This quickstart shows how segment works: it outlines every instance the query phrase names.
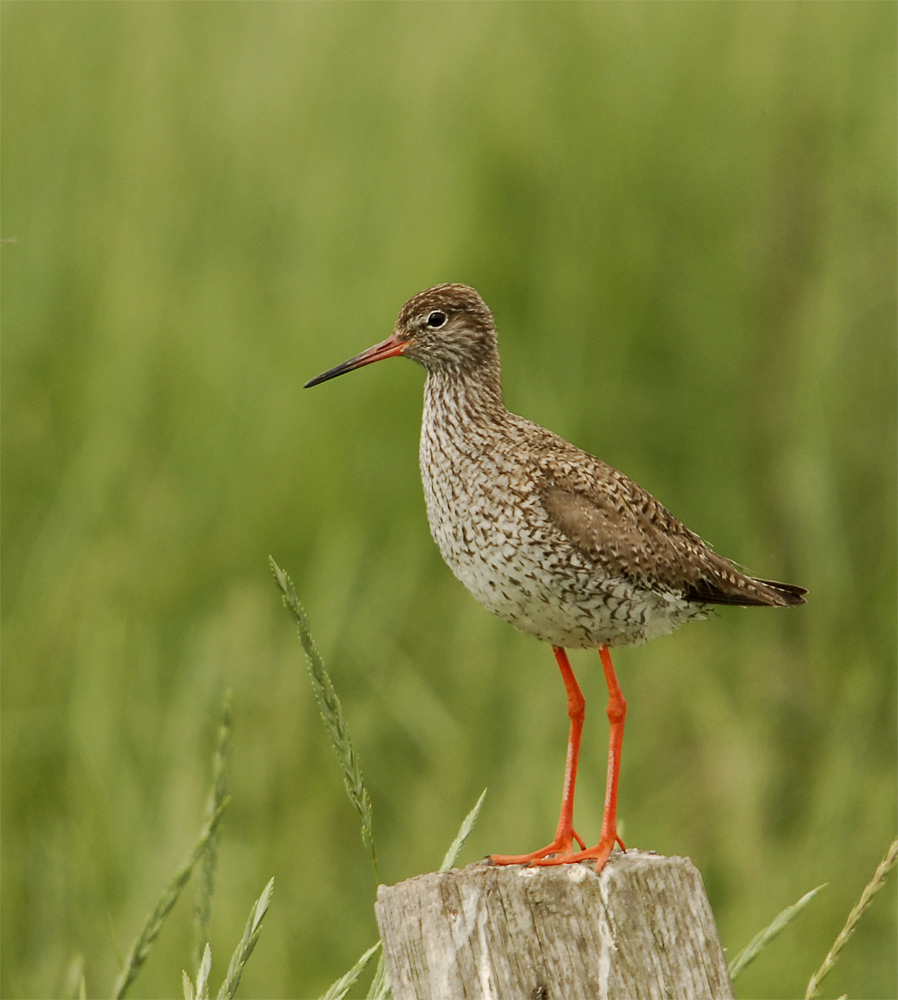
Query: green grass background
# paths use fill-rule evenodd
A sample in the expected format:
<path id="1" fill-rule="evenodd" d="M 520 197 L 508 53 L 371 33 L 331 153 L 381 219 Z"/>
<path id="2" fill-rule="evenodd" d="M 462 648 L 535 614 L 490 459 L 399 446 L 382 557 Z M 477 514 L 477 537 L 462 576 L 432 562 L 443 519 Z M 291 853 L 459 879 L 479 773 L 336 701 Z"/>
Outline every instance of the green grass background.
<path id="1" fill-rule="evenodd" d="M 213 933 L 216 983 L 256 896 L 274 874 L 275 898 L 241 988 L 243 996 L 314 996 L 376 940 L 373 876 L 304 672 L 301 650 L 267 569 L 269 552 L 291 573 L 343 703 L 370 784 L 382 875 L 389 883 L 434 868 L 484 785 L 490 791 L 463 860 L 539 847 L 555 829 L 567 720 L 551 650 L 487 615 L 444 568 L 427 530 L 415 455 L 423 372 L 398 360 L 306 392 L 303 381 L 386 336 L 404 299 L 441 280 L 474 283 L 499 318 L 508 405 L 624 469 L 721 550 L 760 574 L 808 586 L 808 607 L 787 612 L 738 610 L 615 658 L 630 708 L 619 805 L 628 844 L 691 857 L 702 872 L 729 955 L 813 885 L 830 885 L 740 980 L 741 997 L 799 996 L 896 831 L 895 503 L 896 193 L 896 5 L 885 3 L 133 4 L 5 3 L 2 10 L 3 329 L 2 996 L 62 996 L 73 957 L 84 955 L 89 997 L 108 994 L 118 960 L 199 831 L 224 688 L 235 689 L 231 808 L 224 823 Z M 863 998 L 897 996 L 895 882 L 866 916 L 825 988 Z M 599 832 L 607 729 L 599 658 L 587 651 L 572 658 L 589 702 L 576 826 L 589 839 Z M 190 907 L 181 902 L 132 992 L 135 997 L 176 996 L 189 955 Z"/>

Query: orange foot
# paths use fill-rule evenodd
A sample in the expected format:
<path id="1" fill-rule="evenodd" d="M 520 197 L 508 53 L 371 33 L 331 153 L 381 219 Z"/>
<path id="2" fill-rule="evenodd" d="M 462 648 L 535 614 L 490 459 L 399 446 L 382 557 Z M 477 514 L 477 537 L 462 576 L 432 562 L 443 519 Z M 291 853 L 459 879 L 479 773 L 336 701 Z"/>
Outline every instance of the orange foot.
<path id="1" fill-rule="evenodd" d="M 581 850 L 585 850 L 585 843 L 573 829 L 567 837 L 558 837 L 548 845 L 529 854 L 521 855 L 489 855 L 488 860 L 491 864 L 500 865 L 523 865 L 553 863 L 566 863 L 576 853 L 572 845 L 575 839 Z M 558 862 L 548 862 L 543 860 L 550 856 L 558 856 Z"/>
<path id="2" fill-rule="evenodd" d="M 621 838 L 615 833 L 611 838 L 601 840 L 594 848 L 586 849 L 581 838 L 574 833 L 574 837 L 582 850 L 578 852 L 574 851 L 572 842 L 562 843 L 555 842 L 530 854 L 515 856 L 491 855 L 488 859 L 491 864 L 508 865 L 547 866 L 576 863 L 588 860 L 596 860 L 595 869 L 596 873 L 601 872 L 616 843 L 624 852 L 626 848 Z"/>
<path id="3" fill-rule="evenodd" d="M 594 860 L 596 874 L 602 871 L 616 843 L 622 850 L 626 850 L 624 843 L 615 832 L 611 837 L 602 839 L 596 846 L 576 853 L 572 853 L 564 857 L 544 857 L 531 863 L 536 865 L 545 866 L 576 863 L 588 860 Z"/>

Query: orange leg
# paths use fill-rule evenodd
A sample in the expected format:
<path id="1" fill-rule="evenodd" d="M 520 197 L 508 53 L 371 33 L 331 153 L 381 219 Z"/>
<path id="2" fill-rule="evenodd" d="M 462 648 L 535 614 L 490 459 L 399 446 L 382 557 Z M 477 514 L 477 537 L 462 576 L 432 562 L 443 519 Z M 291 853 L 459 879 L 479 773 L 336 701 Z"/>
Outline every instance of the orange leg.
<path id="1" fill-rule="evenodd" d="M 545 847 L 526 855 L 492 855 L 489 859 L 491 863 L 499 865 L 524 864 L 534 863 L 550 855 L 559 855 L 562 862 L 574 854 L 573 843 L 575 839 L 582 850 L 586 847 L 573 828 L 574 795 L 581 739 L 585 710 L 585 700 L 571 667 L 565 650 L 560 647 L 553 647 L 566 689 L 568 698 L 567 710 L 571 722 L 568 744 L 560 818 L 554 839 Z"/>
<path id="2" fill-rule="evenodd" d="M 608 648 L 600 644 L 599 651 L 609 691 L 609 700 L 607 711 L 610 726 L 609 749 L 605 804 L 600 839 L 595 847 L 558 858 L 540 858 L 532 863 L 543 865 L 578 862 L 585 860 L 596 860 L 595 869 L 598 873 L 604 866 L 616 843 L 623 849 L 626 848 L 617 833 L 616 816 L 619 771 L 626 707 L 626 703 L 616 677 Z"/>

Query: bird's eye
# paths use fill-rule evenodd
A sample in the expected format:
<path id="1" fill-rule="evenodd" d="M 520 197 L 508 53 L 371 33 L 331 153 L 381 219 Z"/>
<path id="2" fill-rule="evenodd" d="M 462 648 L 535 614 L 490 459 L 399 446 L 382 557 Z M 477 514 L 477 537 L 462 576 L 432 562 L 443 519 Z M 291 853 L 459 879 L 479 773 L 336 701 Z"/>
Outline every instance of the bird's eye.
<path id="1" fill-rule="evenodd" d="M 427 318 L 426 323 L 428 327 L 435 329 L 442 327 L 447 322 L 447 316 L 444 312 L 437 310 L 431 312 Z"/>

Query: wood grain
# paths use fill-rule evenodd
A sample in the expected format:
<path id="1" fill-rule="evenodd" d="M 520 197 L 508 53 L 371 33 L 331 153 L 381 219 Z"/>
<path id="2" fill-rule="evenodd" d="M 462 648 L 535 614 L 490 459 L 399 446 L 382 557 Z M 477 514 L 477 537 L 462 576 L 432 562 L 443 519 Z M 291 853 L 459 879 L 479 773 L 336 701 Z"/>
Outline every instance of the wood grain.
<path id="1" fill-rule="evenodd" d="M 699 873 L 688 859 L 631 851 L 613 855 L 600 876 L 587 864 L 536 868 L 494 867 L 482 862 L 460 870 L 422 875 L 394 886 L 380 886 L 375 908 L 395 1000 L 454 1000 L 458 998 L 494 998 L 498 1000 L 577 1000 L 589 998 L 616 1000 L 734 997 L 716 927 Z"/>

